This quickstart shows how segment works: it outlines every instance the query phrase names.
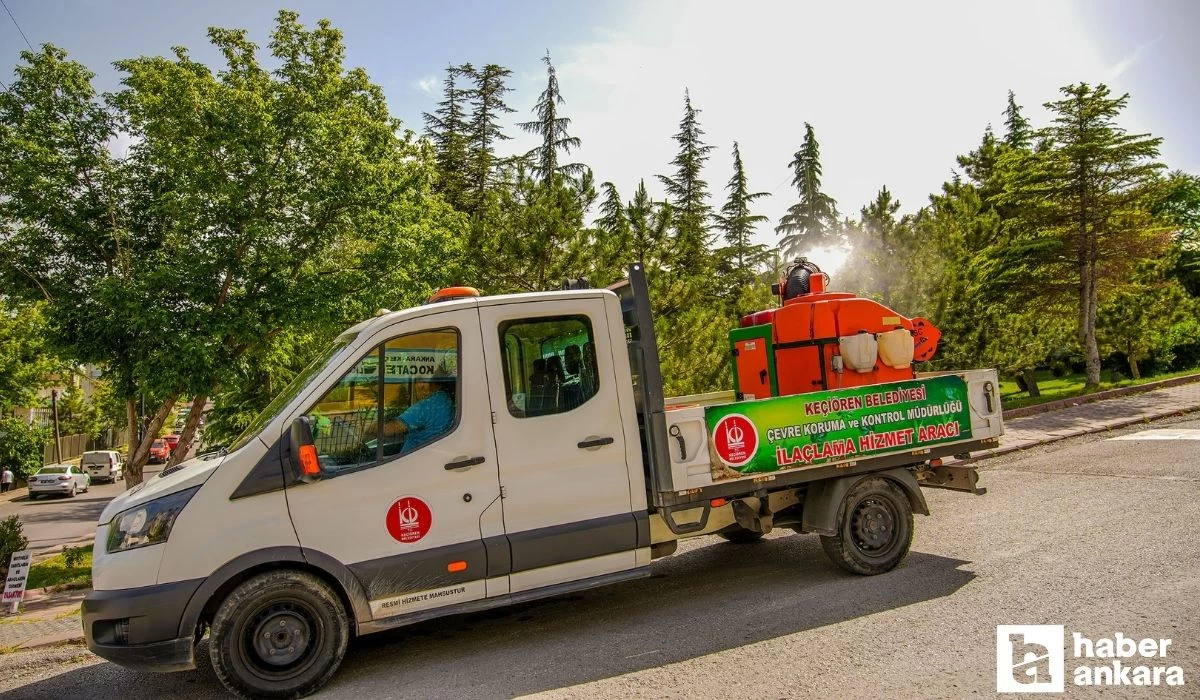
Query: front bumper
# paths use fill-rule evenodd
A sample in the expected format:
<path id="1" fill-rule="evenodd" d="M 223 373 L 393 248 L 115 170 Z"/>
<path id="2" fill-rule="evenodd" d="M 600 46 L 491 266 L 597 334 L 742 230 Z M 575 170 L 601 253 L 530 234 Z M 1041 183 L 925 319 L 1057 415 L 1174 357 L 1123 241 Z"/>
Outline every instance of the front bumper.
<path id="1" fill-rule="evenodd" d="M 82 624 L 88 648 L 100 657 L 133 670 L 159 672 L 195 669 L 194 646 L 195 642 L 194 631 L 179 629 L 187 605 L 202 582 L 198 579 L 129 589 L 90 591 L 82 602 Z"/>

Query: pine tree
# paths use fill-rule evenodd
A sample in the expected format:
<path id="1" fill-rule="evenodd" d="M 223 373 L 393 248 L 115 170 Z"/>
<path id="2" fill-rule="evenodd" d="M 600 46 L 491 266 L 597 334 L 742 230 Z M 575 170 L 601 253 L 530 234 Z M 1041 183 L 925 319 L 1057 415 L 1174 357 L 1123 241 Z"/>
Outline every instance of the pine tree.
<path id="1" fill-rule="evenodd" d="M 713 147 L 705 144 L 700 140 L 704 132 L 699 126 L 698 117 L 700 111 L 693 108 L 689 94 L 685 89 L 685 108 L 679 131 L 674 137 L 680 148 L 678 154 L 671 164 L 677 168 L 673 176 L 658 175 L 670 199 L 673 212 L 674 238 L 670 257 L 673 266 L 696 272 L 700 270 L 708 252 L 709 239 L 708 226 L 711 213 L 707 198 L 707 184 L 701 177 L 703 167 Z"/>
<path id="2" fill-rule="evenodd" d="M 461 66 L 448 66 L 443 84 L 443 99 L 433 114 L 427 113 L 423 115 L 429 140 L 433 144 L 439 176 L 435 189 L 443 195 L 448 202 L 458 210 L 466 210 L 465 195 L 468 185 L 468 164 L 469 126 L 465 103 L 469 92 L 458 83 L 464 78 L 470 78 L 474 68 L 468 63 Z"/>
<path id="3" fill-rule="evenodd" d="M 819 146 L 812 126 L 806 122 L 804 140 L 789 166 L 794 171 L 793 184 L 799 192 L 799 201 L 788 209 L 775 230 L 782 235 L 780 246 L 787 257 L 796 257 L 810 249 L 826 243 L 832 230 L 836 227 L 837 213 L 835 200 L 821 191 L 822 168 L 820 162 Z"/>
<path id="4" fill-rule="evenodd" d="M 751 214 L 750 205 L 758 199 L 771 195 L 767 192 L 749 193 L 747 178 L 737 142 L 733 145 L 734 172 L 727 185 L 729 196 L 720 213 L 716 216 L 717 226 L 724 234 L 725 239 L 730 248 L 729 252 L 740 278 L 748 281 L 752 276 L 752 269 L 763 260 L 766 246 L 751 244 L 756 225 L 768 219 L 768 216 Z"/>
<path id="5" fill-rule="evenodd" d="M 471 78 L 473 85 L 465 94 L 472 107 L 469 129 L 467 162 L 468 180 L 465 198 L 468 212 L 474 214 L 482 205 L 488 189 L 496 182 L 498 159 L 495 154 L 496 142 L 510 139 L 502 130 L 498 122 L 502 114 L 515 112 L 504 100 L 504 95 L 512 90 L 503 83 L 511 74 L 511 70 L 495 64 L 488 64 L 476 71 L 468 64 L 464 64 L 464 74 Z"/>
<path id="6" fill-rule="evenodd" d="M 995 252 L 993 281 L 999 286 L 1008 280 L 1008 291 L 1020 294 L 1021 280 L 1038 279 L 1037 296 L 1066 295 L 1075 296 L 1078 338 L 1087 366 L 1087 389 L 1098 387 L 1100 379 L 1100 359 L 1096 328 L 1102 287 L 1109 287 L 1126 278 L 1137 259 L 1157 256 L 1166 246 L 1168 237 L 1153 222 L 1148 193 L 1161 164 L 1156 161 L 1162 139 L 1143 134 L 1129 135 L 1115 121 L 1128 102 L 1128 94 L 1112 98 L 1108 86 L 1083 83 L 1062 88 L 1065 99 L 1045 105 L 1055 116 L 1052 124 L 1037 135 L 1053 146 L 1045 151 L 1024 154 L 1020 167 L 1016 166 L 1007 195 L 1021 216 L 1020 236 Z"/>
<path id="7" fill-rule="evenodd" d="M 548 51 L 542 59 L 547 68 L 547 87 L 541 94 L 533 110 L 537 118 L 517 125 L 524 131 L 541 136 L 542 144 L 528 152 L 525 157 L 533 163 L 533 174 L 544 181 L 549 179 L 554 175 L 577 175 L 585 169 L 581 163 L 560 164 L 558 158 L 560 149 L 567 154 L 581 146 L 580 138 L 569 136 L 567 129 L 570 125 L 571 119 L 559 115 L 558 107 L 564 103 L 554 67 Z"/>
<path id="8" fill-rule="evenodd" d="M 1020 107 L 1016 104 L 1013 91 L 1009 89 L 1007 106 L 1004 112 L 1005 118 L 1006 132 L 1004 140 L 1009 147 L 1017 149 L 1025 149 L 1031 145 L 1032 133 L 1029 120 L 1022 116 Z"/>
<path id="9" fill-rule="evenodd" d="M 627 205 L 625 210 L 630 232 L 630 252 L 633 261 L 643 261 L 647 267 L 659 265 L 663 262 L 665 246 L 672 219 L 670 206 L 662 202 L 657 203 L 651 200 L 644 180 L 640 180 L 633 199 Z"/>

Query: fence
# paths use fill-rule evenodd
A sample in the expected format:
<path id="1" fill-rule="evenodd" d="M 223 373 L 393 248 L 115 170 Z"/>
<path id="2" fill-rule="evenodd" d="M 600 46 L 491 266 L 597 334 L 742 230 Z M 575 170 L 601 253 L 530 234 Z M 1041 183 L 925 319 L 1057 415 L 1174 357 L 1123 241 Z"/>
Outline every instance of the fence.
<path id="1" fill-rule="evenodd" d="M 49 439 L 45 446 L 43 456 L 43 464 L 51 464 L 57 461 L 69 461 L 80 457 L 85 451 L 109 449 L 117 443 L 119 438 L 119 431 L 109 430 L 104 432 L 98 440 L 91 439 L 85 434 L 79 434 L 61 437 L 59 441 L 60 455 L 56 461 L 54 438 Z"/>

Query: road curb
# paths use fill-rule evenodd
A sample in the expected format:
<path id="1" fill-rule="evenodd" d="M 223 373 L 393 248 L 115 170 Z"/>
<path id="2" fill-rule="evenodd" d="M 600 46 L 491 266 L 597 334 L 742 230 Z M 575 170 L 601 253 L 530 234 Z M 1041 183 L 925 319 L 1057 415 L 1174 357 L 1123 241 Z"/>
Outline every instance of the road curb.
<path id="1" fill-rule="evenodd" d="M 20 650 L 27 650 L 85 642 L 84 635 L 81 628 L 80 630 L 68 631 L 31 639 L 17 644 L 14 648 Z"/>
<path id="2" fill-rule="evenodd" d="M 1198 373 L 1139 385 L 1108 390 L 1085 395 L 1038 404 L 1004 411 L 1003 416 L 1005 421 L 1017 418 L 1030 416 L 1094 402 L 1176 386 L 1200 381 L 1200 373 Z"/>

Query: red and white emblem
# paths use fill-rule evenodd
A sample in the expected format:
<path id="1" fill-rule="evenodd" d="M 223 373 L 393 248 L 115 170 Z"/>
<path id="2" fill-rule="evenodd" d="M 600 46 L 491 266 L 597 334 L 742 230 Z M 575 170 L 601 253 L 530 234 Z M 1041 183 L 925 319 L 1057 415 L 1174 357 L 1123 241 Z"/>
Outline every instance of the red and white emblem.
<path id="1" fill-rule="evenodd" d="M 432 522 L 432 514 L 428 505 L 418 497 L 406 496 L 399 499 L 389 507 L 385 520 L 388 531 L 393 538 L 402 543 L 413 543 L 419 541 L 429 532 Z"/>
<path id="2" fill-rule="evenodd" d="M 730 414 L 719 420 L 714 428 L 712 439 L 718 457 L 728 466 L 736 468 L 744 465 L 752 460 L 756 452 L 758 444 L 757 428 L 751 420 L 742 414 Z"/>

